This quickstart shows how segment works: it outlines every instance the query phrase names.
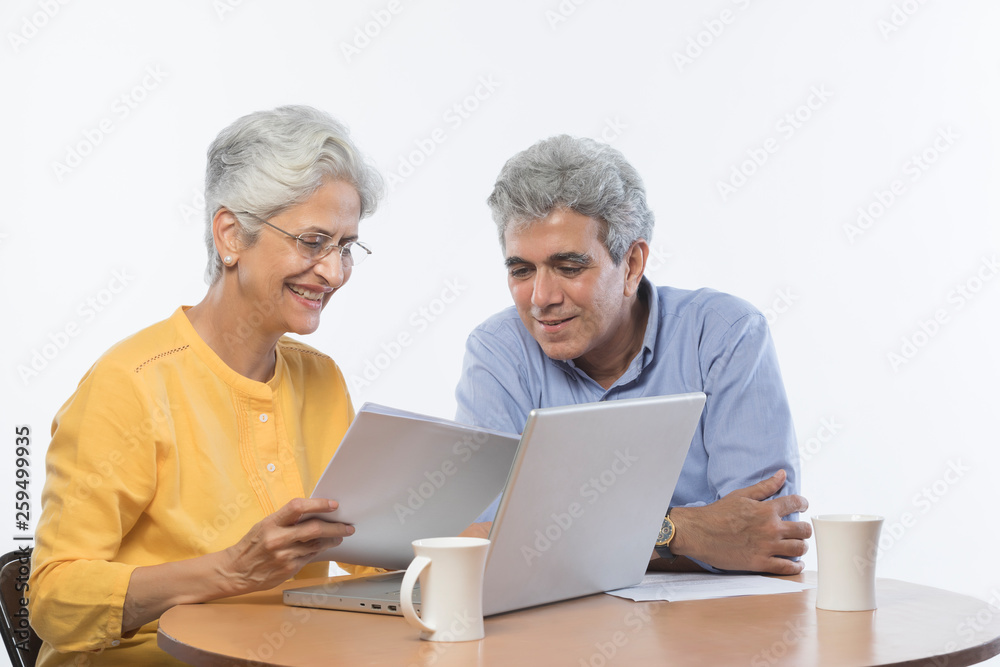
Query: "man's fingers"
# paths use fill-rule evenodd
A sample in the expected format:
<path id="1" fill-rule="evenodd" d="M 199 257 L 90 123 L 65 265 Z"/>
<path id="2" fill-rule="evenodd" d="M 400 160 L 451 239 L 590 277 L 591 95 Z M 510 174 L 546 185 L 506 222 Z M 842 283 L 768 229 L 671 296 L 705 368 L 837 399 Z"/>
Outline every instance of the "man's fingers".
<path id="1" fill-rule="evenodd" d="M 801 573 L 804 568 L 804 563 L 797 561 L 792 561 L 782 558 L 773 557 L 769 559 L 764 567 L 759 571 L 780 575 L 792 575 Z"/>
<path id="2" fill-rule="evenodd" d="M 807 510 L 809 506 L 807 499 L 799 495 L 794 494 L 775 498 L 767 501 L 779 517 L 783 517 L 796 512 L 803 512 Z M 804 524 L 808 527 L 810 524 Z"/>
<path id="3" fill-rule="evenodd" d="M 783 539 L 790 539 L 805 540 L 812 536 L 812 527 L 808 522 L 798 521 L 782 521 L 779 527 L 780 534 Z"/>
<path id="4" fill-rule="evenodd" d="M 777 472 L 772 476 L 753 485 L 732 491 L 731 495 L 745 497 L 755 500 L 764 500 L 771 497 L 779 491 L 786 481 L 787 475 L 783 469 Z"/>
<path id="5" fill-rule="evenodd" d="M 794 557 L 802 557 L 808 552 L 809 544 L 806 540 L 797 540 L 785 540 L 782 544 L 782 554 L 779 555 Z"/>

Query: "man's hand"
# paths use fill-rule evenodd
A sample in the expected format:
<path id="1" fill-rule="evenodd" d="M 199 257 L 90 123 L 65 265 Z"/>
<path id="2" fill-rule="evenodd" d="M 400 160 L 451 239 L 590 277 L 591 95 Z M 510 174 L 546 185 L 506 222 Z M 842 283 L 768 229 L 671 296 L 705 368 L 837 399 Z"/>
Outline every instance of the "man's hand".
<path id="1" fill-rule="evenodd" d="M 788 575 L 800 573 L 804 566 L 801 562 L 791 561 L 781 557 L 797 557 L 806 553 L 808 546 L 805 541 L 812 533 L 811 526 L 806 522 L 781 521 L 782 516 L 807 510 L 808 501 L 799 495 L 771 498 L 786 482 L 786 472 L 780 469 L 775 475 L 754 485 L 733 491 L 716 502 L 700 507 L 678 507 L 672 509 L 670 515 L 675 525 L 676 535 L 670 546 L 672 554 L 694 558 L 720 569 L 749 571 Z"/>
<path id="2" fill-rule="evenodd" d="M 492 523 L 493 522 L 483 522 L 479 523 L 474 523 L 469 526 L 460 533 L 459 536 L 464 537 L 474 537 L 488 539 Z"/>

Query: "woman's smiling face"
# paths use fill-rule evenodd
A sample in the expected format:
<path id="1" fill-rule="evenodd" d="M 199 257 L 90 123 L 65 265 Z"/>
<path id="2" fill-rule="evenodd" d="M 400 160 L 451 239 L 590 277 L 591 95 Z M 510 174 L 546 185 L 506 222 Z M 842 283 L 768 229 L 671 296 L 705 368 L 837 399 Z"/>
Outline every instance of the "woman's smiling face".
<path id="1" fill-rule="evenodd" d="M 243 303 L 239 311 L 251 313 L 251 321 L 244 324 L 266 334 L 281 335 L 285 333 L 310 334 L 319 327 L 321 312 L 335 291 L 342 287 L 351 276 L 352 265 L 342 263 L 340 250 L 335 249 L 321 260 L 306 259 L 299 251 L 296 240 L 266 225 L 261 225 L 257 242 L 252 246 L 240 248 L 235 268 L 237 296 Z M 338 180 L 327 180 L 306 201 L 295 205 L 268 219 L 269 223 L 293 236 L 311 233 L 325 234 L 340 246 L 357 240 L 361 206 L 359 194 L 352 184 Z"/>

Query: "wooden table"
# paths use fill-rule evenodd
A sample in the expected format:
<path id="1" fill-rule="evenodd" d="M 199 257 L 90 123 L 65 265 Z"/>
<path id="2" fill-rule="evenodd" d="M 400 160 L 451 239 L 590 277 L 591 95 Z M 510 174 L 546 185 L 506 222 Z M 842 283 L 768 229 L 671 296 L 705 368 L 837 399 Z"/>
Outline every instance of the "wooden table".
<path id="1" fill-rule="evenodd" d="M 834 612 L 815 609 L 815 591 L 688 602 L 633 602 L 602 594 L 486 618 L 486 639 L 461 643 L 422 642 L 401 617 L 288 607 L 281 603 L 281 588 L 324 582 L 320 579 L 287 583 L 277 589 L 199 605 L 182 605 L 169 610 L 160 619 L 158 645 L 173 656 L 195 665 L 433 665 L 437 667 L 484 665 L 565 665 L 573 667 L 606 667 L 642 665 L 674 665 L 771 667 L 776 666 L 925 665 L 958 667 L 983 661 L 1000 653 L 1000 611 L 981 600 L 933 588 L 887 579 L 878 580 L 878 610 L 870 612 Z M 814 581 L 815 572 L 792 578 Z"/>

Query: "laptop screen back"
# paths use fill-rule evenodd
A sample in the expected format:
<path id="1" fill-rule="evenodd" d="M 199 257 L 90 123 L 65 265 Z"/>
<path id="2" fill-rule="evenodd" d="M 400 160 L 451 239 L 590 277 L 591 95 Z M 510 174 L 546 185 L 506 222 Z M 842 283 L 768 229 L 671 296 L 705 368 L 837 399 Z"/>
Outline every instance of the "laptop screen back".
<path id="1" fill-rule="evenodd" d="M 484 585 L 484 611 L 486 615 L 632 585 L 642 578 L 706 399 L 703 393 L 604 402 L 534 410 L 529 417 L 490 535 L 491 545 Z"/>

